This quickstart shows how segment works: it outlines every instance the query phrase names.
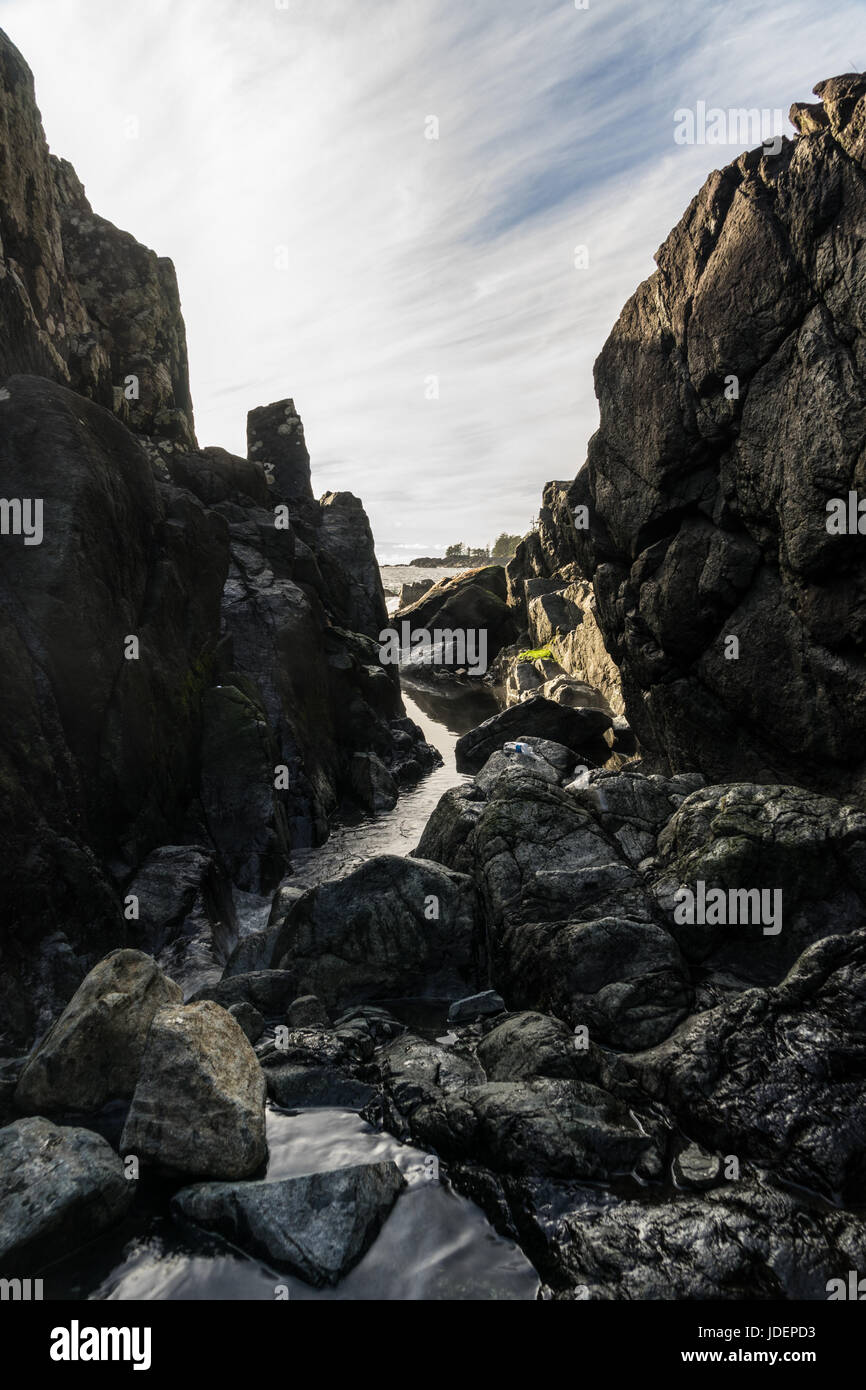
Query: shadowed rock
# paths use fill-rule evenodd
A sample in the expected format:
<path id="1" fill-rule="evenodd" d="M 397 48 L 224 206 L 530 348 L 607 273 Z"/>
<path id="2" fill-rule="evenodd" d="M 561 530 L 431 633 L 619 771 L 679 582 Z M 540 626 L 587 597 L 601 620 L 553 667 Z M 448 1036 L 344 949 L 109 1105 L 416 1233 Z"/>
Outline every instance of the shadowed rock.
<path id="1" fill-rule="evenodd" d="M 0 1131 L 0 1270 L 21 1278 L 28 1268 L 66 1255 L 123 1218 L 133 1198 L 134 1184 L 125 1178 L 122 1161 L 101 1136 L 83 1129 L 59 1127 L 42 1117 L 17 1120 Z"/>
<path id="2" fill-rule="evenodd" d="M 287 1270 L 316 1287 L 335 1284 L 356 1264 L 373 1241 L 405 1183 L 394 1162 L 356 1165 L 275 1182 L 203 1184 L 181 1190 L 171 1202 L 174 1214 L 227 1238 L 236 1246 L 282 1270 Z"/>
<path id="3" fill-rule="evenodd" d="M 28 1061 L 19 1080 L 14 1102 L 26 1112 L 95 1111 L 112 1098 L 133 1096 L 150 1026 L 158 1010 L 183 999 L 179 986 L 164 975 L 150 956 L 134 950 L 117 950 L 105 958 L 87 976 L 56 1023 Z"/>
<path id="4" fill-rule="evenodd" d="M 621 671 L 628 718 L 646 755 L 660 771 L 698 770 L 713 781 L 790 782 L 859 798 L 866 787 L 866 702 L 862 676 L 866 574 L 862 535 L 831 533 L 827 505 L 866 495 L 866 279 L 861 231 L 866 215 L 866 74 L 849 74 L 817 85 L 821 105 L 794 108 L 801 134 L 774 156 L 755 149 L 709 178 L 657 254 L 658 269 L 630 298 L 594 366 L 601 418 L 585 467 L 567 493 L 569 507 L 588 507 L 589 530 L 576 530 L 578 566 L 593 582 L 596 616 L 608 650 Z"/>

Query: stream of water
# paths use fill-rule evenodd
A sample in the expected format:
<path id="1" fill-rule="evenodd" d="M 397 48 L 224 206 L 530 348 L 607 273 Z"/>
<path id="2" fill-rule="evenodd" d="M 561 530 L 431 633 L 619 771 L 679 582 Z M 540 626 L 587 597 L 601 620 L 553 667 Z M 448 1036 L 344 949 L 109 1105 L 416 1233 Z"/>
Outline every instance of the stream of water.
<path id="1" fill-rule="evenodd" d="M 167 1212 L 171 1188 L 155 1183 L 141 1194 L 131 1216 L 92 1245 L 45 1272 L 45 1297 L 111 1300 L 274 1300 L 277 1286 L 288 1287 L 290 1300 L 532 1300 L 538 1296 L 539 1276 L 519 1248 L 496 1234 L 479 1207 L 438 1180 L 430 1181 L 424 1169 L 425 1152 L 374 1129 L 355 1112 L 327 1107 L 290 1113 L 269 1105 L 267 1119 L 269 1156 L 265 1182 L 349 1165 L 392 1159 L 408 1181 L 372 1247 L 335 1288 L 317 1289 L 191 1227 L 174 1225 Z M 453 751 L 457 737 L 497 710 L 492 693 L 455 687 L 445 691 L 403 686 L 407 711 L 442 755 L 444 764 L 402 797 L 392 812 L 336 828 L 326 845 L 296 854 L 291 884 L 311 885 L 356 867 L 376 853 L 408 853 L 417 843 L 428 818 L 445 789 L 464 780 L 456 771 Z"/>
<path id="2" fill-rule="evenodd" d="M 355 823 L 336 827 L 325 844 L 317 848 L 293 851 L 293 874 L 285 882 L 294 886 L 312 886 L 324 880 L 351 871 L 375 855 L 388 853 L 406 855 L 416 846 L 426 823 L 446 789 L 470 779 L 456 772 L 454 751 L 457 738 L 496 712 L 499 706 L 488 688 L 475 690 L 449 683 L 447 687 L 430 689 L 420 685 L 409 685 L 404 677 L 402 688 L 406 712 L 422 729 L 426 738 L 442 755 L 444 765 L 435 769 L 414 788 L 403 793 L 392 811 L 373 817 L 363 817 Z"/>

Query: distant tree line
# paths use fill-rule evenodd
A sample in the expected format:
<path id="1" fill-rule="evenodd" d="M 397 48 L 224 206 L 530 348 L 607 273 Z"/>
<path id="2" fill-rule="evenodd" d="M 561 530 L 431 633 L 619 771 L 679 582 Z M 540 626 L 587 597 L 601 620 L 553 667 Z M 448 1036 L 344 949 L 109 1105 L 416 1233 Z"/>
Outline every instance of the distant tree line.
<path id="1" fill-rule="evenodd" d="M 446 548 L 445 553 L 445 559 L 460 559 L 497 560 L 509 559 L 515 553 L 517 546 L 522 538 L 519 534 L 501 533 L 490 547 L 467 546 L 464 542 L 456 542 Z"/>

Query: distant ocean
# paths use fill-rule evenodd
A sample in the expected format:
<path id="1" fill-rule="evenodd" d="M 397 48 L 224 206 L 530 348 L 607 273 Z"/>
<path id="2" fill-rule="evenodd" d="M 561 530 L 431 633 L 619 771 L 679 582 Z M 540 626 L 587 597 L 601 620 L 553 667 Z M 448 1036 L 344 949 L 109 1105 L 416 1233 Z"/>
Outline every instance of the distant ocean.
<path id="1" fill-rule="evenodd" d="M 417 582 L 424 579 L 437 581 L 454 574 L 460 573 L 464 567 L 451 568 L 443 567 L 418 567 L 404 564 L 400 565 L 379 565 L 389 613 L 396 608 L 401 586 L 405 583 Z"/>

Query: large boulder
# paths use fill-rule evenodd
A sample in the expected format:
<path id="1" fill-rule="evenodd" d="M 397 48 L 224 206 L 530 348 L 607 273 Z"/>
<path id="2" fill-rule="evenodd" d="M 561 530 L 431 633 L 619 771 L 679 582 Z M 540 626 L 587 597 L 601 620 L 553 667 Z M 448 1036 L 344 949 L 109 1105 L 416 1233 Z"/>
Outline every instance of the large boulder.
<path id="1" fill-rule="evenodd" d="M 568 498 L 572 511 L 586 506 L 590 527 L 575 531 L 580 569 L 593 583 L 598 625 L 622 676 L 628 718 L 646 755 L 662 771 L 698 770 L 715 783 L 734 779 L 803 785 L 860 800 L 866 789 L 866 696 L 862 679 L 866 567 L 856 504 L 866 496 L 866 250 L 860 233 L 866 216 L 866 171 L 861 153 L 866 74 L 848 74 L 815 87 L 824 104 L 793 112 L 802 132 L 773 155 L 759 147 L 712 173 L 656 256 L 658 268 L 626 304 L 594 367 L 601 423 Z M 847 519 L 853 494 L 854 532 Z"/>
<path id="2" fill-rule="evenodd" d="M 694 790 L 682 803 L 658 835 L 658 856 L 652 870 L 655 895 L 668 914 L 668 926 L 689 961 L 757 983 L 776 983 L 809 943 L 828 935 L 853 930 L 866 922 L 866 813 L 801 788 L 736 783 Z M 684 889 L 694 896 L 720 890 L 725 904 L 722 913 L 687 911 Z M 721 917 L 721 922 L 700 922 L 699 917 Z M 596 785 L 604 792 L 611 784 L 600 780 Z"/>
<path id="3" fill-rule="evenodd" d="M 56 1023 L 26 1063 L 14 1097 L 19 1109 L 32 1113 L 99 1110 L 109 1099 L 132 1096 L 137 1082 L 148 1032 L 157 1010 L 183 1000 L 179 986 L 163 974 L 151 956 L 132 950 L 116 950 L 104 959 L 89 973 Z"/>
<path id="4" fill-rule="evenodd" d="M 454 821 L 454 796 L 434 816 L 421 842 L 428 853 L 437 851 L 472 875 L 477 885 L 489 945 L 492 982 L 512 1007 L 549 1011 L 574 1026 L 585 1025 L 593 1039 L 616 1047 L 643 1047 L 663 1038 L 688 1012 L 693 994 L 686 963 L 645 880 L 629 862 L 614 838 L 599 824 L 597 805 L 578 805 L 576 797 L 529 769 L 505 767 L 487 786 L 483 802 L 460 800 L 461 818 Z"/>
<path id="5" fill-rule="evenodd" d="M 121 1138 L 121 1151 L 161 1170 L 193 1176 L 229 1179 L 249 1177 L 264 1161 L 267 1151 L 265 1131 L 265 1082 L 256 1055 L 238 1023 L 221 1006 L 209 1000 L 193 1004 L 163 1008 L 155 1016 L 148 1036 L 139 1078 Z"/>
<path id="6" fill-rule="evenodd" d="M 272 1182 L 235 1183 L 205 1183 L 180 1190 L 171 1202 L 174 1215 L 224 1237 L 234 1245 L 278 1269 L 289 1271 L 313 1286 L 336 1285 L 370 1247 L 405 1183 L 396 1165 L 391 1161 L 355 1165 Z"/>
<path id="7" fill-rule="evenodd" d="M 578 757 L 604 761 L 608 751 L 601 737 L 611 727 L 612 719 L 605 711 L 595 708 L 571 708 L 540 696 L 533 696 L 491 717 L 458 739 L 456 747 L 457 768 L 460 772 L 478 772 L 493 753 L 502 750 L 504 742 L 514 742 L 532 736 L 566 746 Z"/>
<path id="8" fill-rule="evenodd" d="M 466 993 L 466 985 L 478 984 L 480 944 L 476 932 L 474 887 L 467 877 L 423 860 L 381 854 L 353 872 L 319 885 L 290 907 L 274 949 L 274 964 L 294 974 L 300 992 L 315 993 L 327 1006 L 370 999 L 418 995 L 450 997 Z"/>
<path id="9" fill-rule="evenodd" d="M 488 665 L 501 649 L 517 637 L 519 625 L 507 603 L 507 586 L 503 567 L 496 565 L 488 565 L 465 571 L 442 580 L 432 586 L 416 601 L 398 610 L 393 619 L 400 632 L 405 621 L 413 634 L 425 631 L 433 634 L 434 630 L 483 633 L 486 646 L 486 657 Z M 454 664 L 446 651 L 443 664 Z"/>
<path id="10" fill-rule="evenodd" d="M 85 1129 L 60 1127 L 39 1116 L 16 1121 L 0 1130 L 0 1270 L 20 1277 L 27 1269 L 68 1254 L 123 1218 L 132 1200 L 134 1184 L 126 1179 L 120 1158 L 102 1137 Z"/>

